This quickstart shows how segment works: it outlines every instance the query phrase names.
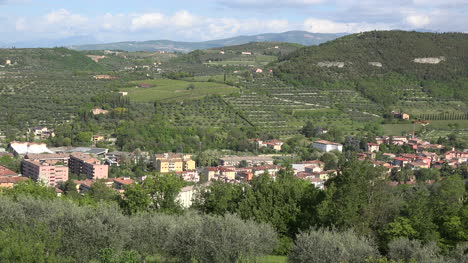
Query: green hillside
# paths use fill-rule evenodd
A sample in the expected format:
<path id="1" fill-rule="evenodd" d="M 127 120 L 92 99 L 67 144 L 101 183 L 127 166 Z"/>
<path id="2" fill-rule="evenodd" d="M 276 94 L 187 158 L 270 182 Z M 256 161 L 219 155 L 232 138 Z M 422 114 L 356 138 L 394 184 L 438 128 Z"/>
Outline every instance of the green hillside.
<path id="1" fill-rule="evenodd" d="M 0 49 L 0 65 L 5 65 L 6 60 L 10 60 L 12 64 L 1 68 L 0 70 L 33 70 L 37 71 L 74 70 L 99 71 L 103 70 L 103 67 L 87 57 L 82 53 L 64 48 L 52 48 L 48 49 L 42 48 L 44 49 Z"/>
<path id="2" fill-rule="evenodd" d="M 354 81 L 353 85 L 359 89 L 359 83 L 366 78 L 366 84 L 359 90 L 365 95 L 379 103 L 378 97 L 384 97 L 391 91 L 393 97 L 398 96 L 395 86 L 389 87 L 388 82 L 395 82 L 395 79 L 400 79 L 402 83 L 399 90 L 411 82 L 410 88 L 422 88 L 424 93 L 439 99 L 455 99 L 468 101 L 468 34 L 456 33 L 427 33 L 396 31 L 374 31 L 364 33 L 349 35 L 318 46 L 302 48 L 288 55 L 281 57 L 275 73 L 280 78 L 299 85 L 304 84 L 309 85 L 332 81 Z M 380 83 L 384 83 L 388 87 L 383 87 Z"/>

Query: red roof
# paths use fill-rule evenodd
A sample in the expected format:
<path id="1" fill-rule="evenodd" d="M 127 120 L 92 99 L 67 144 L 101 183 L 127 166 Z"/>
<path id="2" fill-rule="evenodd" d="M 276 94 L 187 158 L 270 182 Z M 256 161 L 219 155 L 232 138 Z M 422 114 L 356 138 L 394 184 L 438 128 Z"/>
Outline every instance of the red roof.
<path id="1" fill-rule="evenodd" d="M 370 142 L 370 143 L 367 144 L 370 146 L 379 146 L 379 144 Z"/>
<path id="2" fill-rule="evenodd" d="M 0 176 L 15 176 L 19 174 L 3 166 L 0 166 Z"/>
<path id="3" fill-rule="evenodd" d="M 407 162 L 411 161 L 409 159 L 401 157 L 397 157 L 393 159 L 396 160 L 397 160 L 405 162 L 406 161 Z"/>
<path id="4" fill-rule="evenodd" d="M 126 185 L 133 184 L 134 182 L 134 180 L 130 178 L 122 177 L 118 177 L 120 178 L 115 178 L 114 181 L 115 182 L 122 185 Z"/>
<path id="5" fill-rule="evenodd" d="M 329 141 L 323 140 L 319 140 L 314 142 L 315 143 L 321 144 L 336 145 L 341 145 L 341 144 Z"/>
<path id="6" fill-rule="evenodd" d="M 28 180 L 28 178 L 26 177 L 16 177 L 4 176 L 0 176 L 0 184 L 14 184 L 19 183 L 19 182 Z"/>

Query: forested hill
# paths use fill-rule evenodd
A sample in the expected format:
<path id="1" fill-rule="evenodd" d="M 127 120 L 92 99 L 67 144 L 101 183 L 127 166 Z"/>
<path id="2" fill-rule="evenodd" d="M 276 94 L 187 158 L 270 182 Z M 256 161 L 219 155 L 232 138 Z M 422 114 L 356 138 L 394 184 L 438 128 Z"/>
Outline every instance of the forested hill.
<path id="1" fill-rule="evenodd" d="M 46 71 L 80 70 L 93 71 L 99 71 L 103 70 L 103 67 L 82 53 L 64 48 L 51 48 L 29 49 L 18 49 L 14 48 L 12 49 L 0 49 L 0 70 L 23 70 Z M 8 60 L 12 64 L 6 65 Z"/>
<path id="2" fill-rule="evenodd" d="M 78 50 L 113 50 L 136 51 L 156 51 L 160 50 L 167 51 L 188 52 L 199 49 L 205 49 L 228 46 L 240 45 L 252 42 L 284 42 L 295 43 L 303 45 L 316 45 L 339 37 L 345 35 L 345 33 L 337 34 L 312 33 L 304 31 L 287 31 L 289 32 L 277 33 L 271 33 L 248 36 L 238 36 L 230 38 L 206 41 L 202 42 L 185 42 L 165 40 L 159 40 L 122 42 L 103 44 L 80 45 L 70 46 L 71 49 Z"/>
<path id="3" fill-rule="evenodd" d="M 458 33 L 428 33 L 397 31 L 373 31 L 345 36 L 318 46 L 305 47 L 280 58 L 276 74 L 286 80 L 308 84 L 317 83 L 323 81 L 330 81 L 356 79 L 393 72 L 426 80 L 450 81 L 468 76 L 468 34 Z"/>

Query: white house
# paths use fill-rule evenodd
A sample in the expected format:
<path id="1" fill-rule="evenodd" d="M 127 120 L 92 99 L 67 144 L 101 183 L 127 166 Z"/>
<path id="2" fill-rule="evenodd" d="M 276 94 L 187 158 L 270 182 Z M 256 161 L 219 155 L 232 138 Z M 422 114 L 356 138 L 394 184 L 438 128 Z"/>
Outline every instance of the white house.
<path id="1" fill-rule="evenodd" d="M 343 146 L 342 144 L 337 143 L 324 140 L 321 140 L 313 142 L 313 147 L 320 150 L 325 152 L 329 152 L 335 150 L 342 152 Z"/>

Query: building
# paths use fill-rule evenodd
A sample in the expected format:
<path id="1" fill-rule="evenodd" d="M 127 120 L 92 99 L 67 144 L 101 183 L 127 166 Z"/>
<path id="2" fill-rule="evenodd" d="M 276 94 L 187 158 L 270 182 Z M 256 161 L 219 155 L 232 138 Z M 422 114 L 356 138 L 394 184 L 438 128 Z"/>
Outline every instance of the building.
<path id="1" fill-rule="evenodd" d="M 325 163 L 319 160 L 315 160 L 311 161 L 306 161 L 296 164 L 292 164 L 292 168 L 297 172 L 304 172 L 306 167 L 318 167 L 322 169 L 324 168 L 325 164 Z"/>
<path id="2" fill-rule="evenodd" d="M 113 179 L 113 188 L 114 188 L 118 190 L 125 190 L 125 187 L 134 183 L 134 180 L 129 177 L 121 177 Z"/>
<path id="3" fill-rule="evenodd" d="M 118 78 L 113 76 L 107 75 L 96 75 L 95 74 L 94 79 L 99 80 L 109 80 L 116 79 Z"/>
<path id="4" fill-rule="evenodd" d="M 190 158 L 193 157 L 189 154 L 181 154 L 166 153 L 162 154 L 155 154 L 155 160 L 154 164 L 156 171 L 162 173 L 177 172 L 194 170 L 196 169 L 196 165 L 195 161 Z"/>
<path id="5" fill-rule="evenodd" d="M 28 178 L 27 177 L 13 176 L 15 177 L 7 176 L 0 176 L 0 188 L 11 188 L 15 186 L 17 184 L 24 181 L 28 180 Z"/>
<path id="6" fill-rule="evenodd" d="M 60 153 L 62 154 L 28 154 L 23 158 L 25 159 L 33 161 L 46 162 L 52 165 L 60 164 L 64 165 L 68 165 L 68 162 L 70 158 L 70 155 L 65 153 Z"/>
<path id="7" fill-rule="evenodd" d="M 0 166 L 0 176 L 7 177 L 19 176 L 17 175 L 19 174 L 3 166 Z"/>
<path id="8" fill-rule="evenodd" d="M 249 139 L 249 142 L 253 143 L 257 146 L 255 147 L 262 148 L 267 147 L 276 151 L 281 151 L 282 147 L 282 146 L 284 143 L 284 142 L 277 140 L 269 140 L 265 141 L 258 139 Z"/>
<path id="9" fill-rule="evenodd" d="M 394 117 L 394 118 L 398 118 L 404 120 L 408 120 L 410 119 L 410 115 L 405 113 L 399 112 L 395 112 L 393 111 L 392 113 Z"/>
<path id="10" fill-rule="evenodd" d="M 181 177 L 184 181 L 191 182 L 198 182 L 200 181 L 200 177 L 198 172 L 195 170 L 189 170 L 191 171 L 186 171 L 176 172 L 177 175 L 181 176 Z"/>
<path id="11" fill-rule="evenodd" d="M 371 143 L 373 142 L 369 143 L 368 142 L 366 149 L 369 152 L 379 152 L 379 144 L 375 143 Z"/>
<path id="12" fill-rule="evenodd" d="M 254 53 L 250 52 L 246 51 L 247 52 L 241 52 L 242 55 L 251 55 Z"/>
<path id="13" fill-rule="evenodd" d="M 180 192 L 176 198 L 176 201 L 179 202 L 180 205 L 185 208 L 190 208 L 192 205 L 194 197 L 197 191 L 198 190 L 194 187 L 196 186 L 185 186 L 187 187 L 183 187 Z"/>
<path id="14" fill-rule="evenodd" d="M 94 143 L 101 142 L 105 140 L 105 137 L 102 135 L 93 135 L 92 138 L 92 142 Z"/>
<path id="15" fill-rule="evenodd" d="M 321 140 L 313 142 L 313 147 L 320 150 L 325 152 L 329 152 L 335 150 L 342 152 L 343 146 L 342 144 L 337 143 L 324 140 Z"/>
<path id="16" fill-rule="evenodd" d="M 95 179 L 93 180 L 102 179 L 108 179 L 108 166 L 101 163 L 101 161 L 89 155 L 81 153 L 71 153 L 69 162 L 70 172 L 76 174 L 84 174 L 90 179 Z"/>
<path id="17" fill-rule="evenodd" d="M 105 115 L 110 113 L 110 111 L 99 108 L 94 108 L 93 110 L 92 108 L 92 113 L 93 115 L 97 115 L 101 114 Z"/>
<path id="18" fill-rule="evenodd" d="M 31 179 L 37 182 L 42 182 L 48 186 L 53 187 L 57 186 L 57 183 L 67 181 L 68 179 L 69 167 L 62 165 L 53 165 L 46 162 L 35 161 L 29 160 L 23 160 L 22 165 L 23 176 Z"/>
<path id="19" fill-rule="evenodd" d="M 273 160 L 271 157 L 257 156 L 226 156 L 219 159 L 222 166 L 239 166 L 242 161 L 245 161 L 247 164 L 247 166 L 255 166 L 262 165 L 273 164 Z"/>
<path id="20" fill-rule="evenodd" d="M 36 126 L 38 127 L 34 127 L 28 130 L 28 133 L 32 133 L 36 139 L 45 139 L 56 136 L 55 135 L 55 133 L 51 130 L 50 130 L 46 127 L 40 126 Z"/>
<path id="21" fill-rule="evenodd" d="M 36 143 L 22 142 L 12 141 L 9 147 L 14 154 L 17 155 L 26 155 L 32 153 L 32 154 L 49 153 L 54 153 L 48 149 L 46 144 L 44 143 Z"/>

